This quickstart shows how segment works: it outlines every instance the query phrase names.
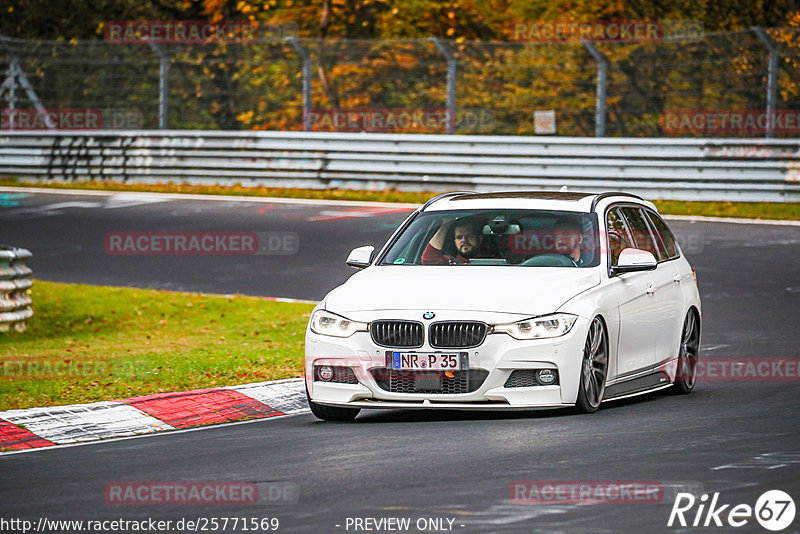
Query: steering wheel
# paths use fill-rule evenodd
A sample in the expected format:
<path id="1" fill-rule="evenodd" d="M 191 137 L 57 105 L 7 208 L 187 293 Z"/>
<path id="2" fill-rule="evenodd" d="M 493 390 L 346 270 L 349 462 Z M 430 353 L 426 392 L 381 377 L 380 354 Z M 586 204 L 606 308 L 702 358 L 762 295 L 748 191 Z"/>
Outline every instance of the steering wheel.
<path id="1" fill-rule="evenodd" d="M 575 263 L 567 256 L 560 254 L 541 254 L 528 259 L 521 263 L 522 266 L 561 267 L 575 267 Z"/>

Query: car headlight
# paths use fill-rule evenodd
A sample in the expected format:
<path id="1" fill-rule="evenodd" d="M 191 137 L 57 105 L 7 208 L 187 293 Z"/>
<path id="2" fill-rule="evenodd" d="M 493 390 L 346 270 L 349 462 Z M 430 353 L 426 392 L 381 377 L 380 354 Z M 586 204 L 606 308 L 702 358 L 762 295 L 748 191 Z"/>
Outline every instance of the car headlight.
<path id="1" fill-rule="evenodd" d="M 516 339 L 525 340 L 545 338 L 550 338 L 562 336 L 569 332 L 577 320 L 577 316 L 566 314 L 555 314 L 546 316 L 527 319 L 517 322 L 493 325 L 493 333 L 507 333 Z"/>
<path id="2" fill-rule="evenodd" d="M 325 310 L 318 310 L 312 314 L 310 322 L 310 327 L 312 331 L 318 334 L 339 337 L 349 337 L 358 331 L 367 331 L 368 325 L 367 323 L 352 321 L 346 318 L 332 313 Z"/>

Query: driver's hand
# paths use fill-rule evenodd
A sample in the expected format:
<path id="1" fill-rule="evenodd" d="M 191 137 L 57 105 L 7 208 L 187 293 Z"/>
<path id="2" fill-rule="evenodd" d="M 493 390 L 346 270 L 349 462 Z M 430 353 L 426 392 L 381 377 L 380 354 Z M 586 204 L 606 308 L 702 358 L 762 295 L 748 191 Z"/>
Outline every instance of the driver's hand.
<path id="1" fill-rule="evenodd" d="M 456 218 L 450 218 L 448 219 L 444 219 L 439 229 L 430 240 L 430 245 L 439 250 L 443 250 L 444 245 L 447 234 L 449 230 L 452 226 Z"/>

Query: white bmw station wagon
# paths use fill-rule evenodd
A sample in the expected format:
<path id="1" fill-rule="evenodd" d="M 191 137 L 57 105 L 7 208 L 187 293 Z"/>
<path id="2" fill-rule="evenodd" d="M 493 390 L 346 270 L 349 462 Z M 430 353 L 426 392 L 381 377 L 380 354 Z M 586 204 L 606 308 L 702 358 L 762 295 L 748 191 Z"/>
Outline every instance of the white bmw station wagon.
<path id="1" fill-rule="evenodd" d="M 571 407 L 587 413 L 596 411 L 602 402 L 670 387 L 685 394 L 694 388 L 700 339 L 701 309 L 695 273 L 653 204 L 629 193 L 529 192 L 464 192 L 440 194 L 412 213 L 377 254 L 372 246 L 353 249 L 346 263 L 361 270 L 326 296 L 312 313 L 305 337 L 305 376 L 309 405 L 315 416 L 327 420 L 352 420 L 363 408 L 442 409 L 521 409 Z"/>

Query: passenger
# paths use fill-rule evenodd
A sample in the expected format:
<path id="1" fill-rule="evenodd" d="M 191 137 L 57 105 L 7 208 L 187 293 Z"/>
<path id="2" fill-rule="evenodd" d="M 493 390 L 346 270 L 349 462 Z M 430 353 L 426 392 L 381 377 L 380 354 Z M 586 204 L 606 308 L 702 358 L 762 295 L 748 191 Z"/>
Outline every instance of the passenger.
<path id="1" fill-rule="evenodd" d="M 555 223 L 553 231 L 555 253 L 566 255 L 575 266 L 580 266 L 585 262 L 581 255 L 581 251 L 580 247 L 583 241 L 583 234 L 580 222 L 574 219 L 568 218 L 562 218 Z"/>
<path id="2" fill-rule="evenodd" d="M 477 224 L 466 221 L 449 220 L 444 222 L 425 248 L 421 259 L 422 265 L 446 265 L 469 263 L 469 259 L 480 256 L 483 237 Z M 455 257 L 443 252 L 448 233 L 454 224 L 453 241 L 457 253 Z"/>

